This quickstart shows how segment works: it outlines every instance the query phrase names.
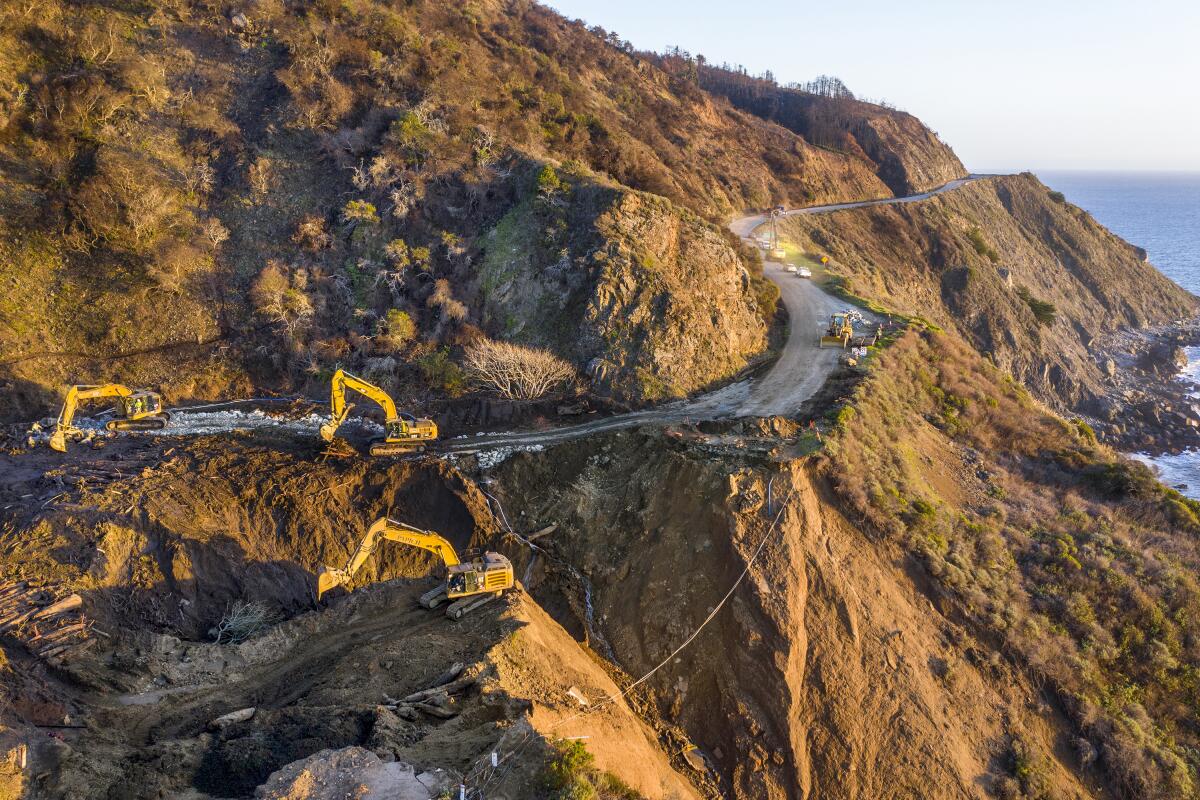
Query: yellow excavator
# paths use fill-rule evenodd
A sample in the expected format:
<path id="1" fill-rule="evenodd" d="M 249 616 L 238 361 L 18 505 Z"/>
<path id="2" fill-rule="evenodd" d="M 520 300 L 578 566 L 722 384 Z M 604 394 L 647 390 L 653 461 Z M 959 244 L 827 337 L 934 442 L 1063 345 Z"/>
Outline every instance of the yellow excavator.
<path id="1" fill-rule="evenodd" d="M 431 420 L 397 412 L 394 402 L 388 394 L 379 387 L 339 369 L 332 378 L 331 397 L 331 420 L 320 427 L 320 437 L 327 442 L 332 442 L 336 431 L 345 420 L 353 405 L 346 402 L 346 389 L 353 389 L 381 406 L 385 413 L 385 437 L 371 441 L 369 451 L 372 456 L 386 456 L 412 451 L 423 451 L 426 442 L 435 440 L 439 434 L 436 424 Z"/>
<path id="2" fill-rule="evenodd" d="M 845 348 L 849 345 L 853 336 L 853 327 L 848 313 L 836 313 L 831 316 L 829 325 L 819 341 L 819 348 L 822 348 L 828 344 Z"/>
<path id="3" fill-rule="evenodd" d="M 114 418 L 105 424 L 107 430 L 152 430 L 164 428 L 170 416 L 163 408 L 159 393 L 147 390 L 134 391 L 121 384 L 101 385 L 74 385 L 69 388 L 49 442 L 50 448 L 65 453 L 68 438 L 83 433 L 72 424 L 79 402 L 93 399 L 114 397 L 118 402 L 113 409 Z"/>
<path id="4" fill-rule="evenodd" d="M 447 599 L 452 601 L 445 613 L 450 619 L 459 619 L 468 612 L 496 598 L 514 586 L 513 568 L 509 558 L 497 553 L 486 552 L 463 563 L 449 541 L 435 532 L 419 529 L 385 516 L 377 520 L 370 528 L 344 569 L 321 568 L 318 577 L 318 601 L 328 591 L 348 583 L 374 552 L 380 540 L 391 540 L 432 552 L 441 558 L 447 569 L 446 582 L 422 595 L 419 601 L 425 608 L 434 609 Z"/>

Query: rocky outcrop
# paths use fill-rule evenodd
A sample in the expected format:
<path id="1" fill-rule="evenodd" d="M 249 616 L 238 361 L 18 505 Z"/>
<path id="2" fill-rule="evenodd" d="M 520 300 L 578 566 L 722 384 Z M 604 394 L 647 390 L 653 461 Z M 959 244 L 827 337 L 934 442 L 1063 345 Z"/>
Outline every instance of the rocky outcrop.
<path id="1" fill-rule="evenodd" d="M 848 290 L 899 312 L 923 317 L 939 326 L 955 330 L 1046 401 L 1060 408 L 1089 409 L 1106 393 L 1109 381 L 1097 343 L 1101 337 L 1125 328 L 1142 328 L 1189 317 L 1198 311 L 1197 299 L 1143 261 L 1137 249 L 1115 236 L 1079 208 L 1059 201 L 1031 174 L 979 180 L 921 203 L 850 210 L 826 215 L 789 219 L 787 228 L 809 251 L 830 255 L 833 271 L 844 277 Z"/>
<path id="2" fill-rule="evenodd" d="M 754 280 L 723 232 L 661 197 L 593 184 L 579 184 L 565 197 L 553 200 L 538 198 L 518 205 L 486 239 L 487 256 L 478 276 L 485 328 L 498 337 L 552 349 L 574 362 L 600 392 L 637 403 L 679 397 L 736 373 L 765 348 L 766 325 L 756 297 Z M 568 233 L 547 243 L 545 230 L 560 223 Z"/>

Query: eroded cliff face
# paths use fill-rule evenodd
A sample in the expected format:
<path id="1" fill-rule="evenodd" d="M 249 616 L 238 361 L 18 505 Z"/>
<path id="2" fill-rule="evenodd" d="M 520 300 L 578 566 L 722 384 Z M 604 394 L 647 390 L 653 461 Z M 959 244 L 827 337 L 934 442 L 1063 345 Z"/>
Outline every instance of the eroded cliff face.
<path id="1" fill-rule="evenodd" d="M 1010 737 L 1026 736 L 1051 752 L 1054 734 L 1036 713 L 1036 692 L 999 659 L 988 660 L 965 631 L 933 609 L 903 554 L 844 520 L 801 461 L 769 465 L 730 459 L 658 434 L 632 433 L 609 437 L 598 446 L 561 445 L 549 454 L 518 455 L 500 470 L 496 487 L 508 508 L 521 508 L 527 519 L 560 526 L 543 544 L 547 552 L 526 572 L 531 593 L 595 650 L 636 678 L 667 660 L 648 682 L 650 699 L 666 720 L 682 727 L 714 763 L 727 796 L 743 798 L 968 798 L 1005 779 Z M 671 655 L 722 601 L 748 563 L 750 571 L 714 618 L 685 650 Z M 1047 768 L 1048 781 L 1069 794 L 1082 789 L 1065 767 L 1056 763 Z M 591 582 L 586 597 L 575 582 L 555 581 L 569 563 Z"/>
<path id="2" fill-rule="evenodd" d="M 935 188 L 966 175 L 966 170 L 954 152 L 917 118 L 906 113 L 869 107 L 861 120 L 849 125 L 850 131 L 868 156 L 877 164 L 877 174 L 898 197 Z"/>
<path id="3" fill-rule="evenodd" d="M 679 397 L 734 374 L 766 347 L 766 310 L 760 307 L 753 279 L 724 233 L 685 210 L 653 195 L 582 183 L 566 194 L 529 200 L 516 207 L 486 238 L 486 257 L 478 276 L 485 328 L 503 338 L 552 349 L 574 362 L 600 392 L 636 402 Z"/>
<path id="4" fill-rule="evenodd" d="M 1107 384 L 1092 349 L 1097 339 L 1125 327 L 1139 328 L 1173 321 L 1196 314 L 1198 300 L 1143 261 L 1141 252 L 1100 225 L 1081 209 L 1059 200 L 1031 174 L 979 180 L 921 203 L 853 210 L 787 220 L 786 227 L 810 252 L 830 255 L 833 271 L 845 277 L 848 290 L 898 312 L 924 317 L 942 327 L 955 330 L 1043 399 L 1057 407 L 1091 408 Z"/>

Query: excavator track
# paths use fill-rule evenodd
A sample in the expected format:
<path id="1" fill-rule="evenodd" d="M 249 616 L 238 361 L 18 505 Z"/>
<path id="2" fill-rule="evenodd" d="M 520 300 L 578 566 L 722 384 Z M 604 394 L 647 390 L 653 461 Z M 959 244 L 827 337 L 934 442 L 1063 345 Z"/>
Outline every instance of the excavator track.
<path id="1" fill-rule="evenodd" d="M 424 443 L 418 440 L 411 442 L 388 442 L 384 440 L 375 440 L 369 444 L 369 454 L 374 457 L 382 457 L 424 452 L 426 448 Z"/>
<path id="2" fill-rule="evenodd" d="M 500 597 L 503 592 L 497 591 L 479 595 L 474 595 L 460 599 L 448 606 L 445 612 L 446 617 L 455 620 L 460 619 L 468 613 Z"/>
<path id="3" fill-rule="evenodd" d="M 105 424 L 106 429 L 112 431 L 135 431 L 158 430 L 165 428 L 170 416 L 165 413 L 161 416 L 138 419 L 114 419 Z"/>
<path id="4" fill-rule="evenodd" d="M 447 587 L 444 583 L 421 595 L 419 599 L 420 605 L 427 609 L 434 609 L 447 599 Z"/>

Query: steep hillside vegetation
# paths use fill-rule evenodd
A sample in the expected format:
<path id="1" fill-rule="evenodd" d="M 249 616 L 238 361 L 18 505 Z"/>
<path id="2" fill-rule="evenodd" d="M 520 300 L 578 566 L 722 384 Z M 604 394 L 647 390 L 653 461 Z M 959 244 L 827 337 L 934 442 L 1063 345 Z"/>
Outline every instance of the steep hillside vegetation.
<path id="1" fill-rule="evenodd" d="M 1143 261 L 1143 254 L 1095 222 L 1086 212 L 1057 198 L 1031 174 L 980 180 L 922 203 L 861 209 L 787 220 L 786 226 L 806 250 L 831 256 L 831 268 L 852 292 L 906 314 L 924 316 L 940 326 L 956 331 L 1044 400 L 1060 407 L 1093 409 L 1106 381 L 1092 346 L 1097 339 L 1121 328 L 1163 324 L 1195 314 L 1198 300 Z"/>
<path id="2" fill-rule="evenodd" d="M 860 101 L 837 79 L 824 76 L 804 85 L 779 86 L 772 77 L 752 77 L 742 69 L 715 66 L 676 49 L 658 60 L 669 73 L 688 78 L 707 91 L 726 98 L 736 107 L 797 133 L 816 146 L 870 160 L 879 177 L 895 195 L 907 195 L 935 188 L 967 174 L 965 168 L 950 148 L 913 115 L 884 106 Z"/>
<path id="3" fill-rule="evenodd" d="M 369 372 L 409 398 L 464 390 L 457 349 L 481 333 L 497 337 L 526 306 L 483 295 L 478 267 L 489 260 L 487 231 L 525 209 L 544 164 L 553 163 L 569 185 L 625 186 L 666 197 L 648 239 L 668 239 L 675 228 L 692 226 L 681 206 L 718 222 L 743 208 L 887 196 L 880 150 L 812 146 L 795 132 L 735 109 L 693 83 L 663 71 L 610 36 L 523 0 L 456 3 L 376 1 L 291 5 L 263 0 L 239 8 L 182 0 L 161 4 L 0 4 L 0 164 L 4 299 L 0 308 L 0 379 L 13 399 L 3 413 L 24 417 L 47 408 L 58 383 L 106 378 L 163 385 L 171 400 L 316 383 L 338 364 Z M 599 384 L 633 399 L 689 390 L 740 365 L 763 323 L 755 321 L 723 365 L 687 363 L 643 386 L 628 377 Z M 628 345 L 564 356 L 611 359 L 626 377 L 647 369 L 645 352 L 670 352 L 679 359 L 721 337 L 720 323 L 692 313 L 685 322 L 699 334 L 695 345 Z M 562 268 L 589 284 L 593 253 L 620 246 L 598 219 L 592 251 L 573 250 Z M 714 240 L 706 246 L 724 267 L 713 285 L 691 287 L 697 294 L 727 286 L 735 254 Z M 888 146 L 907 163 L 928 157 L 918 134 Z M 671 296 L 670 305 L 692 305 L 672 295 L 684 280 L 680 273 L 633 303 Z M 608 335 L 603 325 L 571 320 L 593 338 Z M 687 268 L 689 263 L 667 257 L 658 265 L 665 273 Z M 556 331 L 528 331 L 529 340 L 556 341 Z M 648 328 L 624 338 L 654 338 Z M 660 313 L 637 306 L 634 317 Z"/>
<path id="4" fill-rule="evenodd" d="M 1119 457 L 1098 443 L 1085 423 L 1069 423 L 1043 409 L 1028 393 L 950 334 L 913 334 L 883 353 L 838 419 L 824 465 L 850 515 L 868 532 L 905 549 L 922 567 L 940 611 L 972 633 L 986 669 L 1016 668 L 1046 690 L 1047 710 L 1066 716 L 1054 753 L 1086 774 L 1099 769 L 1102 785 L 1124 798 L 1197 797 L 1198 752 L 1196 699 L 1200 684 L 1198 550 L 1200 504 L 1158 484 L 1145 466 Z M 1005 797 L 1053 797 L 1050 757 L 1027 749 L 1016 757 L 1028 766 Z"/>
<path id="5" fill-rule="evenodd" d="M 678 397 L 737 371 L 765 347 L 765 320 L 774 306 L 779 290 L 767 280 L 744 267 L 722 231 L 652 195 L 607 188 L 581 188 L 569 199 L 543 195 L 513 208 L 485 238 L 486 257 L 477 269 L 484 327 L 499 330 L 504 338 L 551 348 L 568 356 L 589 375 L 595 388 L 638 401 Z"/>

